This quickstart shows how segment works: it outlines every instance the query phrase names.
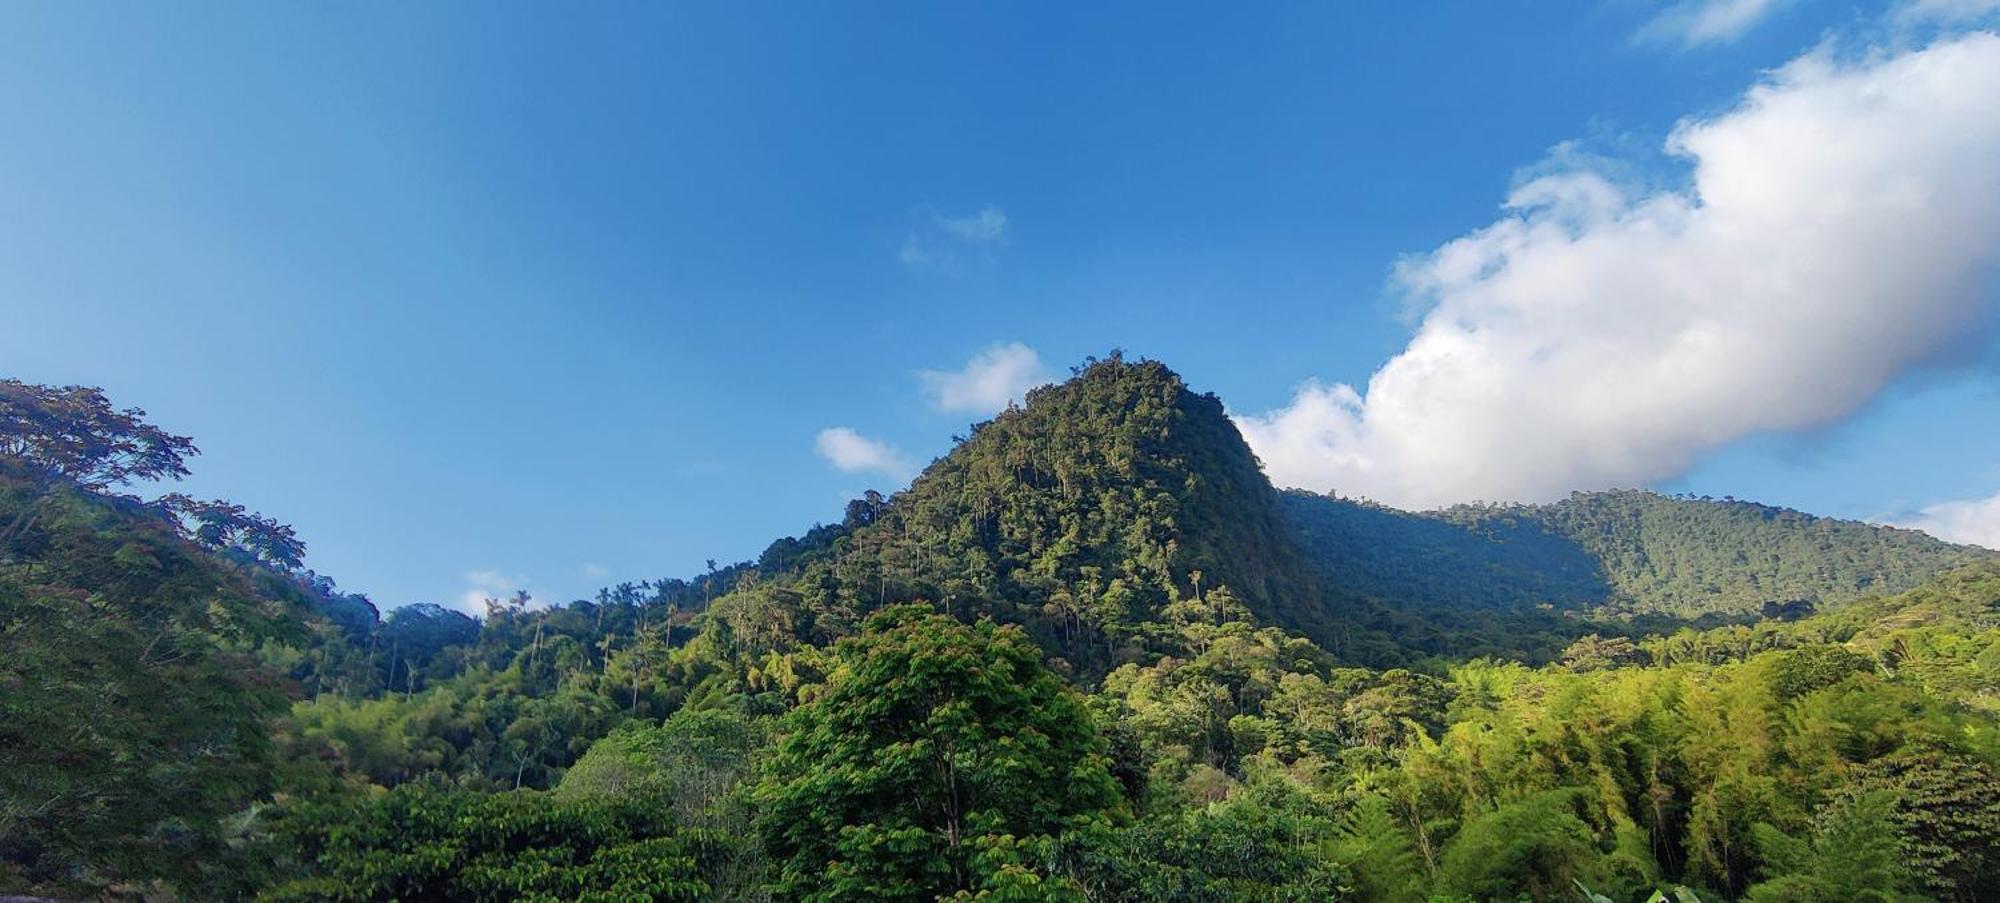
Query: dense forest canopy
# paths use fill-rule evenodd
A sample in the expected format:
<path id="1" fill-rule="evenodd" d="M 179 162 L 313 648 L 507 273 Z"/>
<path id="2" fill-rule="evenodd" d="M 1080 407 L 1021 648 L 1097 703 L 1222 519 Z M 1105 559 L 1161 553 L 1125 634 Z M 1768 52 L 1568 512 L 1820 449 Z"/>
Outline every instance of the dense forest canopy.
<path id="1" fill-rule="evenodd" d="M 1539 506 L 1466 506 L 1422 514 L 1273 488 L 1219 404 L 1158 363 L 1111 354 L 981 425 L 899 494 L 857 498 L 838 521 L 774 543 L 754 560 L 686 577 L 620 584 L 565 605 L 496 598 L 480 618 L 428 603 L 388 610 L 305 568 L 305 546 L 288 526 L 230 503 L 137 492 L 185 475 L 196 447 L 89 389 L 0 384 L 0 892 L 75 898 L 342 900 L 394 899 L 1647 900 L 2000 899 L 2000 560 L 1912 533 L 1737 502 L 1606 491 Z"/>
<path id="2" fill-rule="evenodd" d="M 1295 491 L 1283 494 L 1283 511 L 1328 581 L 1385 599 L 1415 605 L 1519 610 L 1539 606 L 1604 613 L 1658 613 L 1681 617 L 1794 615 L 1869 595 L 1907 590 L 1955 569 L 1996 557 L 1992 551 L 1945 543 L 1917 531 L 1829 518 L 1739 500 L 1665 496 L 1641 490 L 1572 493 L 1566 500 L 1544 505 L 1466 505 L 1415 514 L 1367 502 Z"/>

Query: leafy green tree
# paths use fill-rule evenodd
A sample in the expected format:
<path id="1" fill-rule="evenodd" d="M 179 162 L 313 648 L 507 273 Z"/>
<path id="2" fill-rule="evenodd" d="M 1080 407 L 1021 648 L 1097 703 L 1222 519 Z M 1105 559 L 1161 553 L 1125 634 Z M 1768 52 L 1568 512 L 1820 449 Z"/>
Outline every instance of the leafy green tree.
<path id="1" fill-rule="evenodd" d="M 1092 826 L 1066 834 L 1050 849 L 1055 869 L 1089 900 L 1127 901 L 1178 900 L 1213 900 L 1326 901 L 1350 898 L 1353 888 L 1352 876 L 1326 851 L 1339 832 L 1324 803 L 1290 778 L 1269 772 L 1256 775 L 1241 791 L 1224 800 L 1200 807 L 1164 809 L 1124 829 Z"/>
<path id="2" fill-rule="evenodd" d="M 1444 852 L 1440 873 L 1442 884 L 1454 892 L 1480 899 L 1504 898 L 1520 891 L 1535 899 L 1552 899 L 1567 892 L 1577 879 L 1595 875 L 1598 852 L 1591 829 L 1576 813 L 1576 792 L 1561 789 L 1524 798 L 1468 820 Z"/>
<path id="3" fill-rule="evenodd" d="M 219 896 L 245 875 L 231 850 L 225 817 L 248 808 L 271 789 L 275 770 L 269 725 L 285 706 L 279 679 L 252 654 L 259 642 L 297 640 L 299 612 L 260 594 L 248 576 L 213 557 L 149 508 L 68 486 L 45 489 L 12 476 L 0 465 L 0 523 L 33 509 L 32 526 L 15 536 L 18 559 L 0 562 L 0 822 L 0 883 L 81 896 L 130 881 Z"/>
<path id="4" fill-rule="evenodd" d="M 745 772 L 753 752 L 761 745 L 763 727 L 739 712 L 724 709 L 682 710 L 658 725 L 629 724 L 597 741 L 563 776 L 555 795 L 560 799 L 609 798 L 638 795 L 670 801 L 680 821 L 693 823 L 722 798 Z"/>
<path id="5" fill-rule="evenodd" d="M 1104 745 L 1080 699 L 1041 664 L 1040 653 L 1019 630 L 986 623 L 971 626 L 911 606 L 891 608 L 870 619 L 863 634 L 836 645 L 834 667 L 824 688 L 792 715 L 753 797 L 760 814 L 759 832 L 777 867 L 775 890 L 784 898 L 920 900 L 978 887 L 999 876 L 978 853 L 1001 838 L 1048 838 L 1082 822 L 1120 817 L 1125 806 L 1109 770 Z"/>
<path id="6" fill-rule="evenodd" d="M 1361 797 L 1338 824 L 1336 838 L 1330 848 L 1334 857 L 1347 865 L 1362 896 L 1367 899 L 1399 903 L 1422 900 L 1428 875 L 1408 833 L 1395 819 L 1388 800 L 1380 795 L 1370 794 Z"/>
<path id="7" fill-rule="evenodd" d="M 1760 870 L 1767 880 L 1751 887 L 1743 899 L 1754 903 L 1833 900 L 1874 901 L 1916 900 L 1909 871 L 1902 860 L 1904 844 L 1894 820 L 1895 797 L 1888 791 L 1875 791 L 1840 799 L 1817 814 L 1809 839 L 1794 838 L 1766 823 L 1755 826 L 1757 844 L 1765 861 Z"/>

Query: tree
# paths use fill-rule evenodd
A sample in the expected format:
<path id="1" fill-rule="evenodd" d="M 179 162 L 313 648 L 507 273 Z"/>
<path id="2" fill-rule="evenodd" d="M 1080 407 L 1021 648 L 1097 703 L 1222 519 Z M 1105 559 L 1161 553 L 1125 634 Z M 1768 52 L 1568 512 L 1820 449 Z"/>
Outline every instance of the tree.
<path id="1" fill-rule="evenodd" d="M 1756 844 L 1765 861 L 1761 871 L 1767 880 L 1750 888 L 1743 899 L 1755 903 L 1785 903 L 1822 900 L 1897 901 L 1920 899 L 1910 892 L 1911 876 L 1902 858 L 1904 844 L 1894 820 L 1895 797 L 1891 791 L 1873 791 L 1841 799 L 1822 809 L 1815 819 L 1810 838 L 1795 838 L 1766 823 L 1755 825 Z"/>
<path id="2" fill-rule="evenodd" d="M 292 527 L 260 514 L 246 511 L 243 506 L 220 501 L 199 501 L 180 493 L 171 493 L 159 499 L 156 505 L 169 514 L 194 524 L 189 534 L 195 541 L 212 550 L 238 553 L 257 563 L 282 571 L 291 571 L 302 567 L 305 546 L 297 537 Z"/>
<path id="3" fill-rule="evenodd" d="M 391 688 L 415 689 L 416 673 L 437 659 L 449 648 L 472 644 L 479 636 L 479 623 L 461 612 L 430 603 L 417 603 L 393 609 L 383 621 L 380 642 L 381 649 L 390 656 L 384 665 L 387 684 Z"/>
<path id="4" fill-rule="evenodd" d="M 46 491 L 0 473 L 0 523 L 30 507 L 41 513 L 20 561 L 0 561 L 0 887 L 27 885 L 64 897 L 96 896 L 105 886 L 129 881 L 158 882 L 195 897 L 226 898 L 242 892 L 224 820 L 266 794 L 276 778 L 269 726 L 285 705 L 278 678 L 245 652 L 259 642 L 296 642 L 299 612 L 259 595 L 252 581 L 183 538 L 145 507 L 65 485 Z"/>
<path id="5" fill-rule="evenodd" d="M 1549 791 L 1507 804 L 1467 821 L 1445 852 L 1440 875 L 1448 888 L 1477 899 L 1499 899 L 1521 892 L 1535 899 L 1553 899 L 1568 892 L 1577 878 L 1591 876 L 1598 853 L 1591 831 L 1575 812 L 1576 791 L 1567 790 Z"/>
<path id="6" fill-rule="evenodd" d="M 562 799 L 613 798 L 642 795 L 669 802 L 681 822 L 695 822 L 734 785 L 747 766 L 752 753 L 761 739 L 759 726 L 737 712 L 720 709 L 682 710 L 657 725 L 630 723 L 597 741 L 574 766 L 565 772 L 555 794 Z"/>
<path id="7" fill-rule="evenodd" d="M 0 379 L 0 456 L 17 460 L 45 482 L 66 481 L 95 492 L 134 480 L 178 479 L 189 475 L 184 461 L 198 452 L 190 438 L 171 434 L 145 421 L 146 412 L 138 408 L 114 409 L 100 389 L 77 386 L 56 388 Z"/>
<path id="8" fill-rule="evenodd" d="M 1080 699 L 1040 664 L 1040 653 L 1018 629 L 985 622 L 971 627 L 916 606 L 896 606 L 869 619 L 861 636 L 842 641 L 835 649 L 837 666 L 814 700 L 796 709 L 753 797 L 762 812 L 758 830 L 778 868 L 776 891 L 787 898 L 924 900 L 977 887 L 998 876 L 985 866 L 993 857 L 976 855 L 1006 837 L 1016 841 L 1053 837 L 1070 824 L 1119 817 L 1125 807 L 1099 737 Z"/>

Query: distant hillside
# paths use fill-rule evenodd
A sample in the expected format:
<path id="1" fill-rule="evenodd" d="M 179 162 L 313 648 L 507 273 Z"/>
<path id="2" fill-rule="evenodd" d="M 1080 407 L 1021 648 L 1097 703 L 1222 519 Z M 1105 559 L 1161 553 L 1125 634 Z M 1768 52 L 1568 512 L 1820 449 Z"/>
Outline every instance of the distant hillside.
<path id="1" fill-rule="evenodd" d="M 1430 514 L 1418 514 L 1367 502 L 1326 497 L 1292 489 L 1282 494 L 1281 508 L 1306 553 L 1332 584 L 1384 601 L 1416 603 L 1429 607 L 1517 610 L 1546 603 L 1562 609 L 1584 609 L 1609 599 L 1613 590 L 1600 563 L 1579 544 L 1528 513 L 1517 509 L 1496 511 L 1476 522 L 1463 522 Z"/>
<path id="2" fill-rule="evenodd" d="M 1690 618 L 1705 615 L 1793 615 L 1873 594 L 1904 591 L 1961 566 L 2000 557 L 1976 548 L 1951 545 L 1915 531 L 1822 517 L 1755 503 L 1672 497 L 1636 490 L 1582 493 L 1549 505 L 1464 506 L 1418 514 L 1366 503 L 1293 492 L 1284 494 L 1282 508 L 1308 553 L 1330 583 L 1387 601 L 1436 606 L 1512 609 L 1541 605 L 1617 613 L 1658 613 Z"/>

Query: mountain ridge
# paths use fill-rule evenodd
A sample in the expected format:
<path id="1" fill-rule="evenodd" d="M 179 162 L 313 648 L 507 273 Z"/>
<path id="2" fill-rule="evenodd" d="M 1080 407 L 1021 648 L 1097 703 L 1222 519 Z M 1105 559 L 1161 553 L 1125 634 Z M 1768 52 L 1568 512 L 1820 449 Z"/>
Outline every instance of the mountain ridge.
<path id="1" fill-rule="evenodd" d="M 1408 512 L 1371 503 L 1290 491 L 1283 496 L 1286 514 L 1330 579 L 1384 600 L 1415 605 L 1456 605 L 1504 609 L 1540 606 L 1605 615 L 1660 614 L 1680 617 L 1769 615 L 1787 617 L 1880 593 L 1903 592 L 1959 567 L 2000 558 L 1998 552 L 1941 541 L 1919 531 L 1828 517 L 1747 501 L 1663 495 L 1645 489 L 1576 492 L 1562 500 L 1546 504 L 1460 505 L 1428 512 Z"/>

